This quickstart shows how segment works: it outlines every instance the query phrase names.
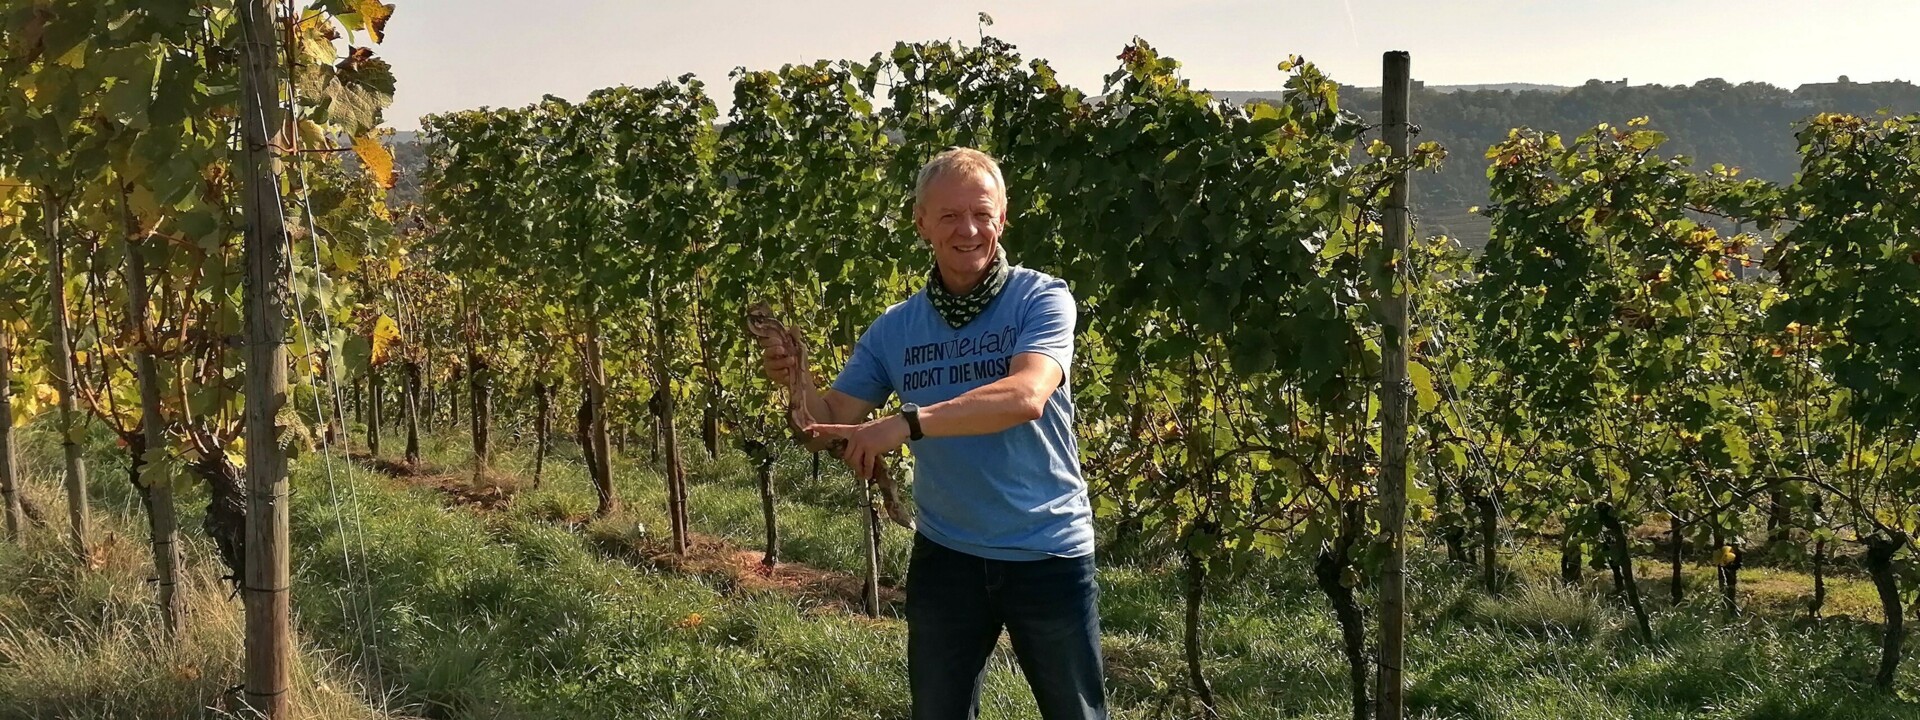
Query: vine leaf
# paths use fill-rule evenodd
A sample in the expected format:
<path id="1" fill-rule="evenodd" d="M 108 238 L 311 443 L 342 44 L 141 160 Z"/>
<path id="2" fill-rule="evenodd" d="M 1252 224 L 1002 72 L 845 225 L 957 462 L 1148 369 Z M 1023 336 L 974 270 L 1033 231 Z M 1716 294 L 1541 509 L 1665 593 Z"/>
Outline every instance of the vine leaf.
<path id="1" fill-rule="evenodd" d="M 375 181 L 383 188 L 391 189 L 395 187 L 394 166 L 394 158 L 388 149 L 376 138 L 367 133 L 353 137 L 353 150 Z"/>
<path id="2" fill-rule="evenodd" d="M 383 313 L 376 319 L 370 338 L 372 363 L 376 365 L 382 364 L 391 359 L 393 346 L 401 340 L 397 324 L 393 318 Z"/>
<path id="3" fill-rule="evenodd" d="M 381 110 L 391 104 L 397 83 L 390 65 L 384 60 L 374 56 L 369 48 L 353 48 L 333 69 L 333 77 L 326 82 L 320 93 L 321 110 L 316 113 L 315 121 L 334 125 L 356 136 L 363 134 L 377 126 L 381 119 Z"/>
<path id="4" fill-rule="evenodd" d="M 395 9 L 394 5 L 381 3 L 376 0 L 358 0 L 355 4 L 356 13 L 360 16 L 373 42 L 377 44 L 383 42 L 385 27 Z"/>

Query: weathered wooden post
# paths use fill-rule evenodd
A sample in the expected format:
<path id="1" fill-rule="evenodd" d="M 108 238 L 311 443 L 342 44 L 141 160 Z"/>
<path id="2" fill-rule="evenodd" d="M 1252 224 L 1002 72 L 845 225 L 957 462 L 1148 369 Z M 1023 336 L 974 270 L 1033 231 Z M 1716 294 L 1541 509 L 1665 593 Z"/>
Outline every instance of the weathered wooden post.
<path id="1" fill-rule="evenodd" d="M 1381 596 L 1378 720 L 1400 720 L 1404 716 L 1403 677 L 1405 622 L 1405 524 L 1408 481 L 1408 405 L 1411 394 L 1408 378 L 1409 252 L 1408 175 L 1403 168 L 1393 179 L 1382 219 L 1390 265 L 1391 293 L 1382 299 L 1383 347 L 1381 473 L 1382 520 L 1388 535 L 1389 550 L 1382 579 Z M 1383 57 L 1383 136 L 1395 160 L 1409 156 L 1410 55 L 1403 51 L 1389 51 Z"/>
<path id="2" fill-rule="evenodd" d="M 246 543 L 242 591 L 245 614 L 246 665 L 244 699 L 251 712 L 268 720 L 289 718 L 289 532 L 287 458 L 280 446 L 277 419 L 288 400 L 286 341 L 287 309 L 286 231 L 275 169 L 275 145 L 269 129 L 280 127 L 274 0 L 242 0 L 237 6 L 243 42 L 241 134 L 244 163 L 241 176 L 245 222 L 244 253 L 247 273 L 244 310 L 247 348 L 245 421 L 247 490 Z"/>

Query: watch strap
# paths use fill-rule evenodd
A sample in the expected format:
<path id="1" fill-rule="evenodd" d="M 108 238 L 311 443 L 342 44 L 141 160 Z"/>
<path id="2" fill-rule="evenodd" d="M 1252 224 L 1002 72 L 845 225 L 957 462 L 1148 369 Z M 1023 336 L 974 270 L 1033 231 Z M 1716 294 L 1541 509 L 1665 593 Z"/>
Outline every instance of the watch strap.
<path id="1" fill-rule="evenodd" d="M 910 440 L 917 441 L 923 439 L 924 437 L 918 414 L 919 409 L 917 405 L 907 404 L 902 407 L 901 415 L 907 423 L 910 431 Z"/>

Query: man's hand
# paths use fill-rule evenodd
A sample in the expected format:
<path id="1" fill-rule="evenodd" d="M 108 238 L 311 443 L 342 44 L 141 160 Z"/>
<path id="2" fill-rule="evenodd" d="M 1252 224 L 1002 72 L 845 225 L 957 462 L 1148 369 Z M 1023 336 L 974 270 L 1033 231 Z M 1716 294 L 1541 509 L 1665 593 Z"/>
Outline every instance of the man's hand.
<path id="1" fill-rule="evenodd" d="M 910 429 L 904 419 L 897 415 L 891 415 L 858 425 L 815 424 L 805 429 L 815 437 L 832 437 L 846 440 L 847 444 L 842 458 L 859 478 L 871 482 L 881 474 L 885 456 L 904 445 L 910 437 Z"/>
<path id="2" fill-rule="evenodd" d="M 781 387 L 787 387 L 792 383 L 797 359 L 788 349 L 785 344 L 763 336 L 756 336 L 763 350 L 763 368 L 768 378 Z"/>

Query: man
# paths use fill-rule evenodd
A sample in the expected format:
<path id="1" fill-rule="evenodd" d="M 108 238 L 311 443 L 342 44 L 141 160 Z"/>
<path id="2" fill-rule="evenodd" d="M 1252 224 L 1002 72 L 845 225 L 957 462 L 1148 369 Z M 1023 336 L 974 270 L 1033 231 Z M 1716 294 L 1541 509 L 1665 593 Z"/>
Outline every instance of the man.
<path id="1" fill-rule="evenodd" d="M 885 455 L 911 442 L 919 521 L 907 578 L 908 669 L 916 720 L 976 718 L 986 661 L 1004 626 L 1044 719 L 1105 719 L 1091 508 L 1078 461 L 1069 382 L 1076 310 L 1064 281 L 1008 263 L 999 242 L 1008 220 L 1006 184 L 995 160 L 975 149 L 948 149 L 927 163 L 918 176 L 913 214 L 916 228 L 935 258 L 924 290 L 886 310 L 861 337 L 830 390 L 807 392 L 808 410 L 823 423 L 809 428 L 818 449 L 834 438 L 847 439 L 845 458 L 859 476 L 870 478 Z M 793 359 L 778 347 L 765 347 L 765 369 L 773 379 L 790 378 Z M 896 393 L 904 400 L 900 412 L 867 421 L 867 417 Z"/>

